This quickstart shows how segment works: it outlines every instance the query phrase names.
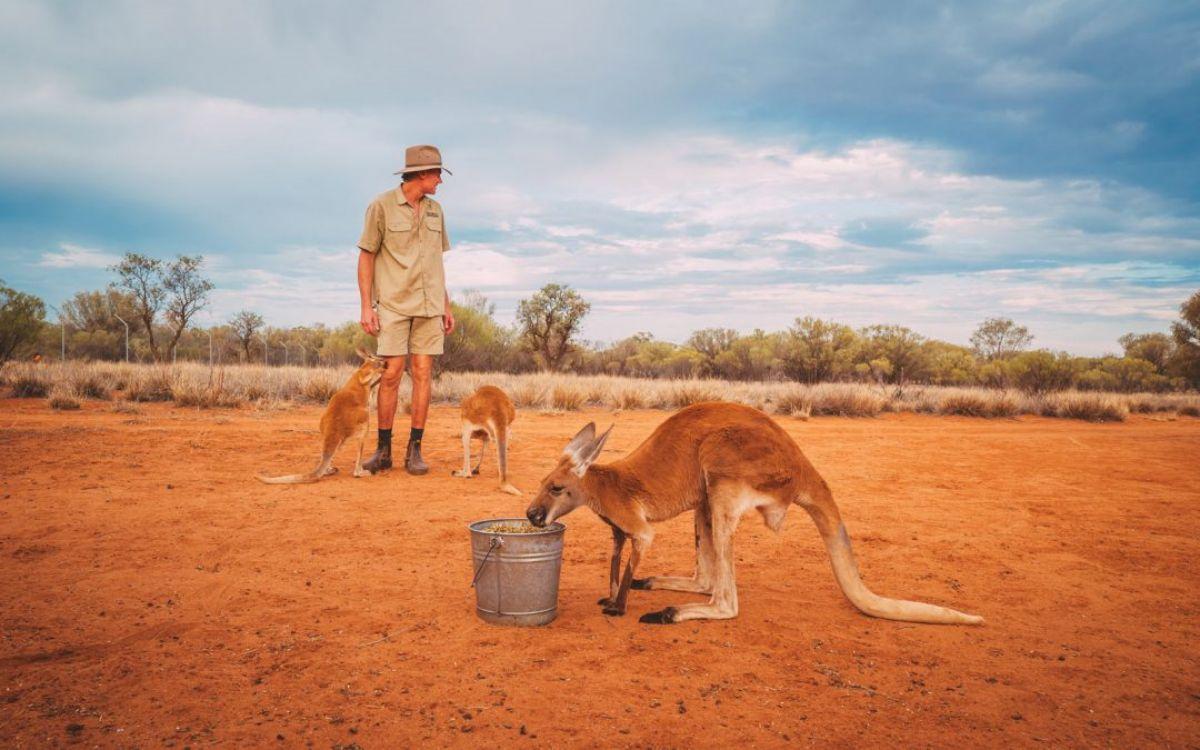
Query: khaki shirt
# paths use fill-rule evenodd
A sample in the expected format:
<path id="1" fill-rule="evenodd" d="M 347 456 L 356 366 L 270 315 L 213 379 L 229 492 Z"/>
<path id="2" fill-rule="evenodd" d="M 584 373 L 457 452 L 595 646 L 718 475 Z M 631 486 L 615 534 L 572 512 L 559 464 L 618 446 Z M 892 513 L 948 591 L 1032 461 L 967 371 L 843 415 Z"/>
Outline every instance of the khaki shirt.
<path id="1" fill-rule="evenodd" d="M 401 189 L 397 187 L 376 197 L 366 211 L 363 233 L 357 245 L 361 250 L 375 254 L 373 300 L 379 305 L 399 315 L 414 317 L 443 316 L 446 293 L 442 254 L 450 248 L 442 206 L 427 196 L 421 199 L 419 214 L 408 204 Z"/>

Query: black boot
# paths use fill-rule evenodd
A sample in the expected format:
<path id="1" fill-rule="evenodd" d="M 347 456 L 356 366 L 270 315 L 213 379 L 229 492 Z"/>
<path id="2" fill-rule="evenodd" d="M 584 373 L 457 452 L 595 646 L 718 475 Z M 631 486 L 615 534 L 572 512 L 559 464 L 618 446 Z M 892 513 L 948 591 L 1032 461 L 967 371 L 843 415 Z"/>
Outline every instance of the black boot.
<path id="1" fill-rule="evenodd" d="M 391 451 L 391 439 L 390 430 L 386 430 L 387 434 L 380 434 L 378 440 L 377 449 L 375 453 L 363 464 L 363 468 L 372 474 L 391 469 L 393 465 Z"/>
<path id="2" fill-rule="evenodd" d="M 407 447 L 405 461 L 405 467 L 408 472 L 413 475 L 423 475 L 429 472 L 429 466 L 424 462 L 420 452 L 421 440 L 410 440 Z"/>

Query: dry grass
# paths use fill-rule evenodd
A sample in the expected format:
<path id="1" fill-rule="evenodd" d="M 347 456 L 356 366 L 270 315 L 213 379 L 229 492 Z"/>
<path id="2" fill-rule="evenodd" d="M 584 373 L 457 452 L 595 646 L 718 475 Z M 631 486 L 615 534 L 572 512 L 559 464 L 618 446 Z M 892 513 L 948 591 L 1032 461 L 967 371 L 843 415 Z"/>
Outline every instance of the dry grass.
<path id="1" fill-rule="evenodd" d="M 54 386 L 50 392 L 48 402 L 51 408 L 58 410 L 80 410 L 81 404 L 76 395 L 69 385 L 63 384 L 59 384 Z"/>
<path id="2" fill-rule="evenodd" d="M 484 383 L 504 388 L 519 409 L 574 411 L 589 405 L 613 409 L 677 409 L 701 401 L 722 400 L 745 404 L 776 415 L 804 418 L 823 415 L 869 417 L 888 411 L 963 415 L 984 418 L 1002 418 L 1030 414 L 1097 421 L 1121 421 L 1131 413 L 1200 416 L 1200 393 L 1130 394 L 1067 391 L 1035 397 L 1011 391 L 976 388 L 913 386 L 899 389 L 860 384 L 735 383 L 711 380 L 656 380 L 563 374 L 441 373 L 434 386 L 435 402 L 456 404 Z M 119 404 L 162 400 L 198 408 L 280 408 L 295 403 L 324 404 L 349 376 L 352 368 L 265 367 L 260 365 L 237 365 L 212 369 L 198 363 L 159 366 L 118 363 L 69 362 L 48 364 L 10 363 L 0 370 L 0 381 L 12 397 L 45 398 L 52 392 L 75 401 L 117 398 Z M 400 409 L 409 411 L 411 382 L 406 378 L 400 393 Z"/>

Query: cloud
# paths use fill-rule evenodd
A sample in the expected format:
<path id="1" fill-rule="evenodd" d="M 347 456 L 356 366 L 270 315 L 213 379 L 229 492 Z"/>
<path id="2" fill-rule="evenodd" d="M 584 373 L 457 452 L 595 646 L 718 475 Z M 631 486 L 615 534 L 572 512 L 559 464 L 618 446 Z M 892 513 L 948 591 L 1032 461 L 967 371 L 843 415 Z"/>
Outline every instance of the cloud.
<path id="1" fill-rule="evenodd" d="M 64 269 L 103 269 L 115 264 L 121 260 L 119 256 L 96 249 L 84 247 L 68 243 L 61 243 L 59 251 L 44 252 L 36 265 L 42 267 Z"/>

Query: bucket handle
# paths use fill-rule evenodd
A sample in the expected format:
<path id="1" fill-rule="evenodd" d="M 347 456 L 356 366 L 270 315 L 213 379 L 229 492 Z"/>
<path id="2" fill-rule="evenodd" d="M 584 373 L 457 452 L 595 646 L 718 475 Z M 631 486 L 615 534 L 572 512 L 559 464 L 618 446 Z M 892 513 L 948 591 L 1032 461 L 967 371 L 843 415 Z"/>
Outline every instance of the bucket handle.
<path id="1" fill-rule="evenodd" d="M 471 587 L 475 587 L 476 582 L 481 574 L 483 568 L 493 550 L 503 544 L 501 537 L 493 537 L 489 548 L 484 558 L 475 572 L 473 579 L 471 583 Z"/>

